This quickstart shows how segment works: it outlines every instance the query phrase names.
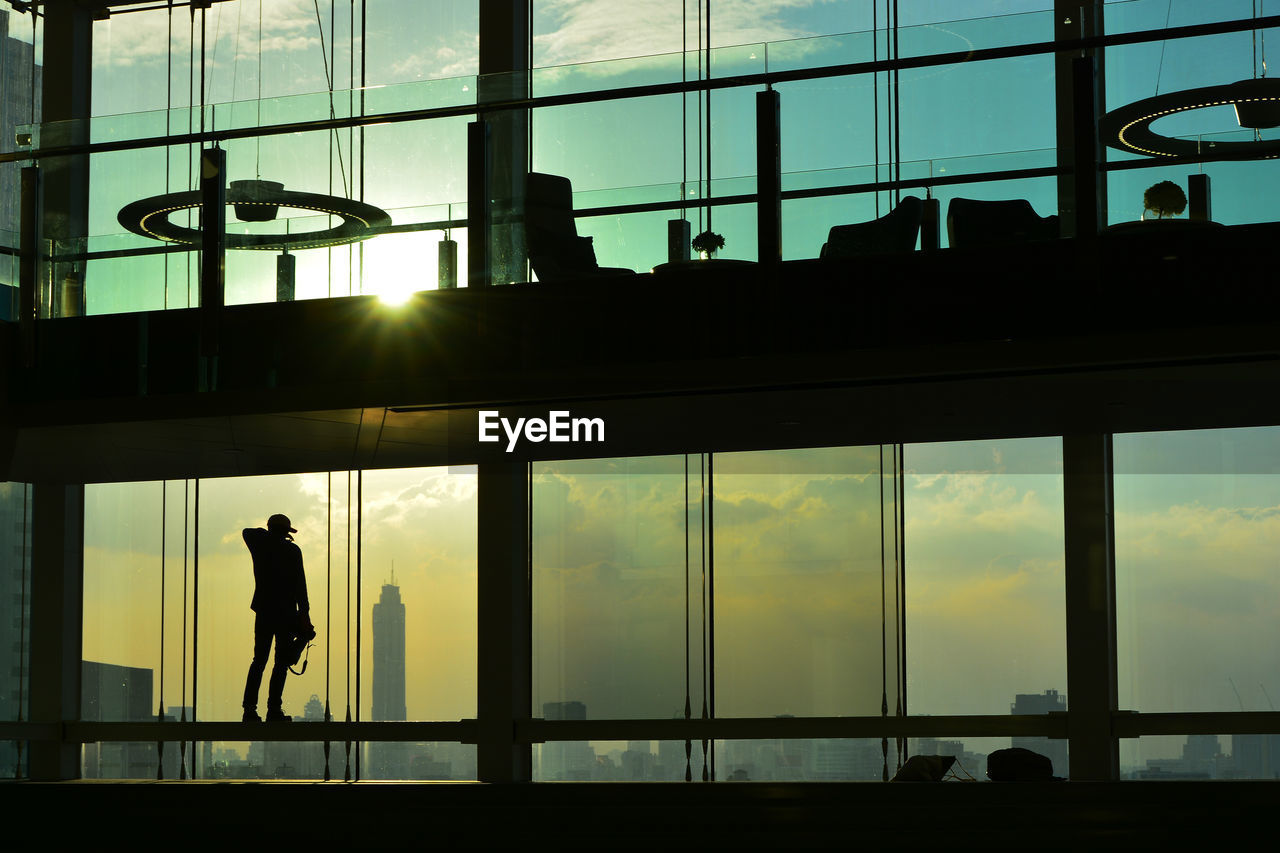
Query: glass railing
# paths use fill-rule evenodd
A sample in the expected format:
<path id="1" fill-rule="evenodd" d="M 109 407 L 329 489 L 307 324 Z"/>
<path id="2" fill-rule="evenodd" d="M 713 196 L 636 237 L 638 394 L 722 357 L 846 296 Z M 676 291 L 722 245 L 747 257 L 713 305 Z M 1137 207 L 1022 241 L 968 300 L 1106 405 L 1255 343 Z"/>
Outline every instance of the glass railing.
<path id="1" fill-rule="evenodd" d="M 228 209 L 228 242 L 259 242 L 261 251 L 227 251 L 226 304 L 272 301 L 280 296 L 276 256 L 288 248 L 293 255 L 294 299 L 425 290 L 440 286 L 442 252 L 456 251 L 451 281 L 465 287 L 470 276 L 467 232 L 468 128 L 476 101 L 534 99 L 513 125 L 505 112 L 489 111 L 495 151 L 527 131 L 533 170 L 569 179 L 578 235 L 590 238 L 596 266 L 645 272 L 668 261 L 667 222 L 686 218 L 692 235 L 708 227 L 726 238 L 720 257 L 757 260 L 756 98 L 768 73 L 813 72 L 779 82 L 784 259 L 818 258 L 833 226 L 869 223 L 886 215 L 900 196 L 936 198 L 944 221 L 951 199 L 1026 200 L 1039 218 L 1057 213 L 1057 170 L 1054 54 L 1016 55 L 851 75 L 838 73 L 849 63 L 884 61 L 890 40 L 882 30 L 714 48 L 710 53 L 711 94 L 695 91 L 708 59 L 692 51 L 533 69 L 530 73 L 463 77 L 113 116 L 22 128 L 33 150 L 68 145 L 104 146 L 83 155 L 38 158 L 47 171 L 87 172 L 90 196 L 86 237 L 44 237 L 53 266 L 42 274 L 49 317 L 80 302 L 89 314 L 192 306 L 196 297 L 194 243 L 167 242 L 124 230 L 122 211 L 139 200 L 167 197 L 156 217 L 198 234 L 198 150 L 194 144 L 164 145 L 162 139 L 204 130 L 227 155 L 227 181 L 273 180 L 290 192 L 363 201 L 387 213 L 356 242 L 289 249 L 290 237 L 331 229 L 337 221 L 322 204 L 283 206 L 271 222 L 244 221 Z M 1248 191 L 1268 179 L 1272 165 L 1259 161 L 1130 167 L 1136 156 L 1108 149 L 1109 223 L 1138 217 L 1142 190 L 1156 171 L 1182 183 L 1193 170 L 1212 175 L 1215 217 L 1227 224 L 1274 220 L 1263 195 Z M 900 27 L 898 57 L 940 57 L 1051 40 L 1053 15 L 1047 10 Z M 1223 142 L 1280 139 L 1280 130 L 1200 132 L 1188 116 L 1170 116 L 1157 125 L 1182 138 L 1195 132 L 1208 160 Z M 515 181 L 492 187 L 494 232 L 524 218 Z M 514 268 L 491 274 L 494 284 L 540 277 Z M 16 258 L 0 256 L 0 277 L 17 282 Z M 344 126 L 282 132 L 282 125 L 331 121 Z M 549 104 L 536 99 L 581 94 L 583 101 Z M 69 301 L 53 296 L 60 282 L 74 282 Z M 1200 119 L 1221 124 L 1222 116 L 1203 111 Z M 939 225 L 939 246 L 949 246 L 945 225 Z M 1215 66 L 1206 79 L 1231 76 Z"/>

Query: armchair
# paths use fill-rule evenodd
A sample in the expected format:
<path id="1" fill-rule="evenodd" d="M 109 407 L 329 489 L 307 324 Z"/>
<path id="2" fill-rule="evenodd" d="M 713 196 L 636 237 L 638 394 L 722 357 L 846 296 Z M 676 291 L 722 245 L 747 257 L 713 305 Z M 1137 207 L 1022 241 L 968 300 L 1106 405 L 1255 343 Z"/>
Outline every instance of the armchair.
<path id="1" fill-rule="evenodd" d="M 573 280 L 615 277 L 636 273 L 629 269 L 600 267 L 597 262 L 591 237 L 577 235 L 572 203 L 572 188 L 569 179 L 562 176 L 534 172 L 527 175 L 525 209 L 525 232 L 527 249 L 531 265 L 540 281 Z"/>
<path id="2" fill-rule="evenodd" d="M 1041 218 L 1026 199 L 987 201 L 960 198 L 953 198 L 948 206 L 947 227 L 949 243 L 952 248 L 969 248 L 1059 239 L 1059 226 L 1057 214 Z"/>
<path id="3" fill-rule="evenodd" d="M 924 207 L 922 200 L 914 196 L 905 196 L 894 209 L 880 218 L 868 222 L 834 226 L 830 229 L 827 240 L 820 252 L 820 258 L 845 258 L 884 253 L 910 252 L 914 249 L 920 230 Z"/>

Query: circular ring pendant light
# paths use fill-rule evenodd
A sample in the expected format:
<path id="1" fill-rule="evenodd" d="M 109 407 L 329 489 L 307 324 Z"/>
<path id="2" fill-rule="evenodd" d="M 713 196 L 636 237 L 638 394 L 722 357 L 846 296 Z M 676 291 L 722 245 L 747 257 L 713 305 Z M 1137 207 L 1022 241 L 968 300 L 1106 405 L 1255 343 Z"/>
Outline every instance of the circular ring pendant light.
<path id="1" fill-rule="evenodd" d="M 1159 134 L 1151 129 L 1152 123 L 1165 116 L 1216 106 L 1235 106 L 1241 126 L 1259 128 L 1280 125 L 1280 78 L 1259 78 L 1228 84 L 1172 92 L 1140 100 L 1108 112 L 1102 123 L 1103 140 L 1110 146 L 1128 152 L 1152 156 L 1201 156 L 1208 153 L 1223 159 L 1263 159 L 1280 157 L 1280 140 L 1220 141 L 1203 142 L 1191 139 L 1179 139 Z"/>
<path id="2" fill-rule="evenodd" d="M 336 196 L 285 190 L 279 182 L 257 180 L 231 181 L 226 193 L 226 203 L 233 206 L 242 221 L 259 222 L 273 220 L 279 207 L 289 207 L 342 217 L 342 223 L 334 227 L 298 233 L 270 234 L 225 234 L 225 246 L 229 249 L 256 250 L 292 250 L 318 248 L 358 242 L 375 235 L 370 231 L 391 225 L 391 217 L 380 208 L 363 202 Z M 204 204 L 199 190 L 158 195 L 132 202 L 121 209 L 117 218 L 119 223 L 130 232 L 153 239 L 196 246 L 201 243 L 201 229 L 181 226 L 169 221 L 169 215 L 176 211 L 199 208 Z"/>

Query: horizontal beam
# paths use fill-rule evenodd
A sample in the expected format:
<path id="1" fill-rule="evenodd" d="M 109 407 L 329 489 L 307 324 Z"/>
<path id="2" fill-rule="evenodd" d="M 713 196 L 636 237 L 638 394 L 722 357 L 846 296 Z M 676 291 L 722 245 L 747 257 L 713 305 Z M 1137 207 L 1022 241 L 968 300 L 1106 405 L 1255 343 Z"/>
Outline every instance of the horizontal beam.
<path id="1" fill-rule="evenodd" d="M 83 721 L 52 724 L 0 722 L 0 740 L 60 740 L 67 743 L 119 742 L 248 741 L 318 741 L 455 742 L 468 743 L 476 741 L 476 725 L 474 719 L 454 722 L 307 722 L 297 721 L 288 723 L 196 722 L 98 722 Z"/>
<path id="2" fill-rule="evenodd" d="M 1194 712 L 1172 713 L 1142 713 L 1121 710 L 1112 715 L 1112 736 L 1123 738 L 1163 735 L 1185 735 L 1280 734 L 1280 712 Z"/>
<path id="3" fill-rule="evenodd" d="M 1044 715 L 970 715 L 895 717 L 717 718 L 708 720 L 696 719 L 555 721 L 536 719 L 517 726 L 517 740 L 535 742 L 598 740 L 700 740 L 853 738 L 1033 736 L 1065 738 L 1067 734 L 1066 714 Z"/>
<path id="4" fill-rule="evenodd" d="M 516 742 L 529 743 L 613 740 L 701 740 L 918 737 L 1067 737 L 1067 712 L 1042 715 L 967 715 L 884 717 L 724 718 L 710 720 L 656 719 L 561 721 L 534 719 L 516 725 Z M 0 722 L 0 740 L 57 741 L 77 743 L 106 742 L 253 741 L 476 742 L 476 720 L 408 722 L 329 722 L 277 724 L 249 724 L 237 722 L 75 722 L 62 723 Z M 1112 736 L 1119 738 L 1165 735 L 1218 734 L 1280 734 L 1280 712 L 1214 712 L 1146 713 L 1119 710 L 1112 715 Z"/>

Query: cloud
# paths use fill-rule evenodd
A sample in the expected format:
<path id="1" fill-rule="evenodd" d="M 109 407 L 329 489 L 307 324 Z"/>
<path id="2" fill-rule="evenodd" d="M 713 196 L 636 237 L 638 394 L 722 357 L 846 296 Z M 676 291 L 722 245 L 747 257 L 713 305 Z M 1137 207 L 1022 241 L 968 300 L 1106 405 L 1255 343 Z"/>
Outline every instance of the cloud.
<path id="1" fill-rule="evenodd" d="M 191 23 L 189 15 L 180 10 L 173 17 L 171 26 L 166 10 L 150 10 L 117 15 L 95 25 L 94 42 L 94 62 L 98 65 L 125 66 L 162 61 L 170 54 L 169 35 L 171 28 L 175 58 L 185 62 L 190 46 Z M 204 32 L 207 53 L 211 60 L 216 47 L 223 54 L 218 61 L 257 59 L 258 51 L 258 3 L 247 0 L 234 4 L 215 4 L 205 17 Z M 261 49 L 264 53 L 318 49 L 320 43 L 313 5 L 305 0 L 264 0 L 261 7 L 262 25 Z M 195 51 L 200 53 L 201 17 L 196 15 L 194 27 Z M 238 43 L 239 52 L 231 56 Z"/>
<path id="2" fill-rule="evenodd" d="M 472 76 L 478 74 L 479 38 L 477 34 L 464 45 L 452 45 L 444 42 L 443 37 L 437 37 L 435 46 L 426 47 L 401 55 L 393 51 L 384 57 L 375 53 L 369 57 L 371 78 L 379 82 L 392 84 L 420 80 Z"/>
<path id="3" fill-rule="evenodd" d="M 538 6 L 534 45 L 535 65 L 555 66 L 613 59 L 679 53 L 682 48 L 682 12 L 676 4 L 629 3 L 612 0 L 544 0 Z M 725 0 L 716 3 L 712 26 L 712 47 L 786 40 L 813 35 L 811 31 L 788 21 L 788 13 L 822 4 L 825 0 Z M 696 48 L 699 28 L 696 12 L 691 11 L 687 18 L 689 50 Z"/>

